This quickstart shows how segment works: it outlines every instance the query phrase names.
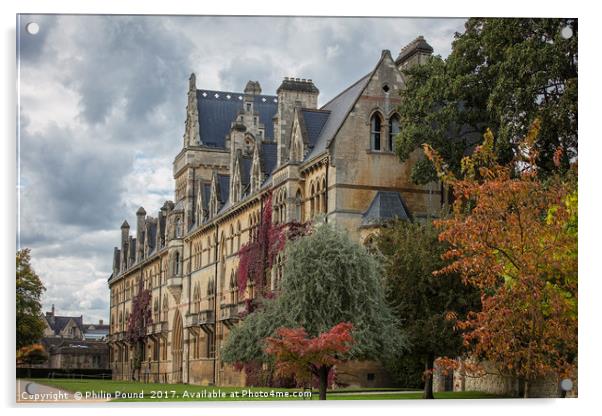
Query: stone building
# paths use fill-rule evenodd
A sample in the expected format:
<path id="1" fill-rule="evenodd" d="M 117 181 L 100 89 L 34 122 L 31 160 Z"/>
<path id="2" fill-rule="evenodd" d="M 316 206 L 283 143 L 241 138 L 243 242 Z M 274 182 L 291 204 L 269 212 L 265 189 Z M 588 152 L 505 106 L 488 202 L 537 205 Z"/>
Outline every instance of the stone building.
<path id="1" fill-rule="evenodd" d="M 54 305 L 52 305 L 52 309 L 44 314 L 45 329 L 41 342 L 48 354 L 48 361 L 42 367 L 73 370 L 78 369 L 109 369 L 109 348 L 107 342 L 109 327 L 101 320 L 96 324 L 85 324 L 82 316 L 62 316 L 56 315 Z"/>
<path id="2" fill-rule="evenodd" d="M 237 324 L 246 299 L 255 297 L 252 283 L 241 296 L 236 286 L 237 254 L 241 246 L 255 236 L 265 198 L 271 192 L 274 222 L 307 221 L 319 214 L 347 230 L 353 238 L 364 242 L 388 217 L 419 218 L 438 213 L 443 199 L 440 183 L 418 186 L 409 179 L 411 166 L 421 154 L 417 151 L 408 162 L 401 163 L 394 152 L 394 138 L 401 127 L 396 108 L 399 102 L 398 93 L 405 86 L 401 68 L 421 63 L 433 50 L 421 36 L 402 49 L 396 59 L 385 49 L 367 74 L 318 109 L 319 90 L 311 79 L 284 78 L 275 95 L 264 95 L 258 81 L 249 81 L 242 93 L 198 89 L 195 74 L 190 75 L 183 142 L 173 164 L 175 184 L 174 202 L 168 200 L 152 217 L 141 207 L 136 214 L 135 235 L 126 220 L 121 227 L 121 245 L 114 249 L 113 272 L 108 282 L 111 294 L 110 325 L 111 368 L 115 379 L 130 379 L 133 351 L 124 336 L 139 278 L 152 293 L 153 325 L 148 328 L 143 370 L 151 380 L 220 385 L 245 385 L 244 375 L 220 360 L 220 348 L 233 325 Z M 375 363 L 356 362 L 337 369 L 337 374 L 349 385 L 376 386 L 388 384 L 386 372 Z M 277 288 L 284 259 L 279 258 L 271 274 L 270 286 Z"/>

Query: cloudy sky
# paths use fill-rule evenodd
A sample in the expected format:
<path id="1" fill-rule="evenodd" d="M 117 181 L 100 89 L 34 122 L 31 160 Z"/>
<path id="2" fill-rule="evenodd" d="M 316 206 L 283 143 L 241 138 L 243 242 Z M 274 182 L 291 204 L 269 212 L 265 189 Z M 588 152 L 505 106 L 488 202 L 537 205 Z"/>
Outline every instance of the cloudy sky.
<path id="1" fill-rule="evenodd" d="M 273 94 L 284 76 L 312 78 L 320 90 L 321 104 L 370 71 L 379 58 L 382 49 L 390 49 L 394 58 L 402 47 L 422 33 L 440 56 L 449 54 L 454 33 L 463 30 L 463 19 L 255 18 L 207 17 L 104 16 L 25 16 L 21 17 L 19 29 L 20 173 L 20 247 L 31 247 L 34 267 L 47 288 L 43 301 L 45 311 L 54 303 L 59 314 L 83 315 L 88 322 L 108 318 L 109 293 L 106 281 L 111 272 L 113 247 L 120 243 L 120 224 L 125 219 L 135 225 L 135 211 L 141 205 L 153 216 L 164 200 L 173 198 L 172 162 L 182 143 L 188 75 L 194 71 L 197 75 L 197 87 L 217 90 L 242 91 L 247 80 L 259 80 L 265 94 Z M 27 34 L 25 24 L 34 21 L 41 28 L 36 35 Z"/>

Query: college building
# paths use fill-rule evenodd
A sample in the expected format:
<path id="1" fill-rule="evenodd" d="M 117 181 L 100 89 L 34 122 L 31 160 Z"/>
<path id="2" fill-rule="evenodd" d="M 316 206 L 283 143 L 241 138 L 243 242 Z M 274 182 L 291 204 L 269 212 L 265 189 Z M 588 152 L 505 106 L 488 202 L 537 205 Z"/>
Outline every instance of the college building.
<path id="1" fill-rule="evenodd" d="M 140 278 L 152 294 L 152 325 L 148 327 L 141 373 L 146 380 L 175 383 L 179 382 L 209 385 L 246 385 L 245 375 L 220 359 L 220 348 L 245 308 L 245 301 L 255 296 L 252 282 L 241 294 L 237 287 L 238 253 L 241 247 L 256 235 L 264 202 L 271 201 L 274 223 L 308 222 L 318 215 L 348 230 L 351 237 L 361 242 L 369 238 L 384 221 L 393 218 L 422 218 L 438 214 L 444 199 L 440 183 L 417 186 L 410 179 L 411 166 L 422 154 L 418 150 L 403 164 L 395 153 L 395 136 L 402 127 L 396 110 L 399 103 L 399 91 L 404 88 L 403 68 L 421 63 L 434 52 L 423 37 L 418 37 L 393 57 L 389 50 L 383 50 L 364 76 L 346 88 L 324 105 L 318 108 L 319 82 L 309 79 L 285 77 L 274 95 L 265 95 L 258 81 L 249 81 L 242 92 L 214 91 L 198 87 L 195 75 L 190 75 L 183 140 L 173 163 L 175 186 L 174 198 L 150 215 L 141 206 L 136 213 L 135 234 L 126 220 L 121 227 L 121 244 L 114 249 L 113 270 L 108 282 L 110 289 L 110 364 L 114 379 L 131 379 L 133 348 L 126 340 L 127 323 Z M 348 385 L 381 386 L 389 383 L 385 369 L 373 362 L 353 362 L 336 369 L 338 379 Z M 283 257 L 278 257 L 267 284 L 276 290 L 282 275 Z"/>

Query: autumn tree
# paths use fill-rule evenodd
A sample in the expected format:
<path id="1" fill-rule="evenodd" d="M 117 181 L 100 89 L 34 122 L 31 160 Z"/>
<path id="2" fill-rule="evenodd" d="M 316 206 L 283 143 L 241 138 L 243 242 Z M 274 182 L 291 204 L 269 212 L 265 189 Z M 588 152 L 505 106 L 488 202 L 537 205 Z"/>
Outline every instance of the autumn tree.
<path id="1" fill-rule="evenodd" d="M 451 246 L 444 256 L 450 263 L 438 273 L 459 273 L 465 282 L 479 288 L 483 310 L 469 313 L 466 319 L 457 321 L 457 327 L 466 331 L 465 343 L 474 357 L 493 362 L 500 374 L 519 378 L 524 384 L 524 396 L 528 397 L 530 384 L 536 379 L 553 374 L 562 377 L 574 376 L 577 353 L 577 192 L 576 165 L 565 175 L 554 175 L 543 181 L 538 176 L 538 141 L 539 123 L 535 122 L 529 134 L 520 145 L 521 150 L 511 164 L 501 165 L 494 150 L 494 138 L 489 130 L 485 135 L 485 141 L 471 156 L 462 159 L 462 175 L 459 179 L 445 167 L 443 160 L 431 147 L 425 146 L 427 154 L 437 168 L 442 179 L 453 187 L 456 200 L 453 206 L 453 217 L 435 221 L 441 231 L 440 238 Z M 561 166 L 560 147 L 553 158 L 556 165 Z"/>
<path id="2" fill-rule="evenodd" d="M 386 303 L 380 266 L 376 259 L 368 253 L 364 247 L 350 239 L 346 233 L 330 224 L 317 224 L 310 234 L 289 243 L 285 249 L 285 262 L 280 295 L 274 299 L 265 299 L 261 308 L 248 315 L 239 325 L 233 328 L 222 350 L 222 359 L 229 363 L 258 361 L 269 362 L 271 358 L 265 351 L 267 338 L 276 336 L 277 328 L 302 328 L 310 339 L 318 337 L 342 322 L 353 324 L 351 334 L 353 341 L 352 346 L 345 354 L 341 354 L 341 359 L 381 359 L 406 346 L 406 339 L 396 324 L 392 312 Z M 325 391 L 325 384 L 323 379 L 320 387 Z"/>
<path id="3" fill-rule="evenodd" d="M 144 340 L 147 334 L 147 328 L 153 324 L 151 306 L 151 300 L 152 296 L 150 290 L 145 288 L 143 279 L 138 279 L 138 290 L 132 301 L 132 307 L 127 324 L 126 339 L 134 348 L 134 354 L 132 366 L 132 376 L 135 381 L 136 371 L 140 377 L 140 371 L 144 355 Z"/>
<path id="4" fill-rule="evenodd" d="M 40 300 L 41 296 L 46 289 L 38 276 L 33 269 L 30 263 L 31 259 L 30 250 L 26 248 L 17 251 L 16 256 L 16 345 L 17 349 L 39 342 L 43 335 L 45 324 L 42 315 L 41 304 Z"/>
<path id="5" fill-rule="evenodd" d="M 405 87 L 401 94 L 400 115 L 404 126 L 397 138 L 396 148 L 401 160 L 407 160 L 413 151 L 426 143 L 436 150 L 452 172 L 460 174 L 460 160 L 479 143 L 486 128 L 490 128 L 495 135 L 494 151 L 501 164 L 509 163 L 517 153 L 520 140 L 526 135 L 530 125 L 537 118 L 543 122 L 536 145 L 541 156 L 536 162 L 541 176 L 553 174 L 556 169 L 551 159 L 557 148 L 563 148 L 561 167 L 566 170 L 577 153 L 577 117 L 578 19 L 471 18 L 466 22 L 464 32 L 456 34 L 451 53 L 445 60 L 440 57 L 433 57 L 426 63 L 405 70 Z M 421 159 L 412 167 L 412 178 L 419 183 L 427 183 L 437 178 L 431 162 L 427 159 Z"/>
<path id="6" fill-rule="evenodd" d="M 336 325 L 328 331 L 324 332 L 313 338 L 309 338 L 304 328 L 278 328 L 275 336 L 266 338 L 266 352 L 276 358 L 276 372 L 284 376 L 292 375 L 299 383 L 306 384 L 311 382 L 312 377 L 317 377 L 319 381 L 319 400 L 326 400 L 327 379 L 330 371 L 345 355 L 350 350 L 353 340 L 351 333 L 353 327 L 352 323 L 343 322 Z"/>
<path id="7" fill-rule="evenodd" d="M 19 348 L 21 349 L 17 350 L 16 359 L 17 365 L 32 365 L 41 364 L 45 363 L 48 359 L 48 354 L 44 348 L 41 344 L 32 344 Z"/>
<path id="8" fill-rule="evenodd" d="M 446 265 L 441 256 L 450 246 L 438 240 L 438 233 L 431 223 L 414 223 L 406 221 L 397 221 L 382 229 L 376 239 L 376 247 L 383 259 L 387 299 L 409 339 L 410 350 L 402 356 L 397 358 L 387 366 L 394 369 L 400 367 L 406 371 L 411 368 L 417 357 L 422 364 L 424 383 L 424 398 L 433 399 L 433 381 L 434 359 L 439 356 L 456 356 L 461 353 L 462 345 L 461 333 L 455 328 L 450 316 L 465 318 L 469 311 L 478 309 L 478 295 L 475 289 L 463 283 L 458 273 L 450 273 L 439 277 L 432 274 Z"/>

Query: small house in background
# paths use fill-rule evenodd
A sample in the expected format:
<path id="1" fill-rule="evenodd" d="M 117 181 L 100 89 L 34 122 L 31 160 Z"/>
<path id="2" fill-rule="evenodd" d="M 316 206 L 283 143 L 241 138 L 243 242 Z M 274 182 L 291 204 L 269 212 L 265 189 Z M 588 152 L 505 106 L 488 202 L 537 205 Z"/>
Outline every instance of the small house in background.
<path id="1" fill-rule="evenodd" d="M 110 327 L 101 320 L 96 324 L 83 324 L 83 316 L 59 316 L 55 314 L 55 308 L 53 304 L 51 310 L 44 315 L 46 326 L 43 338 L 41 342 L 49 356 L 48 361 L 44 366 L 49 368 L 70 370 L 85 369 L 109 369 L 109 352 L 106 340 Z"/>

